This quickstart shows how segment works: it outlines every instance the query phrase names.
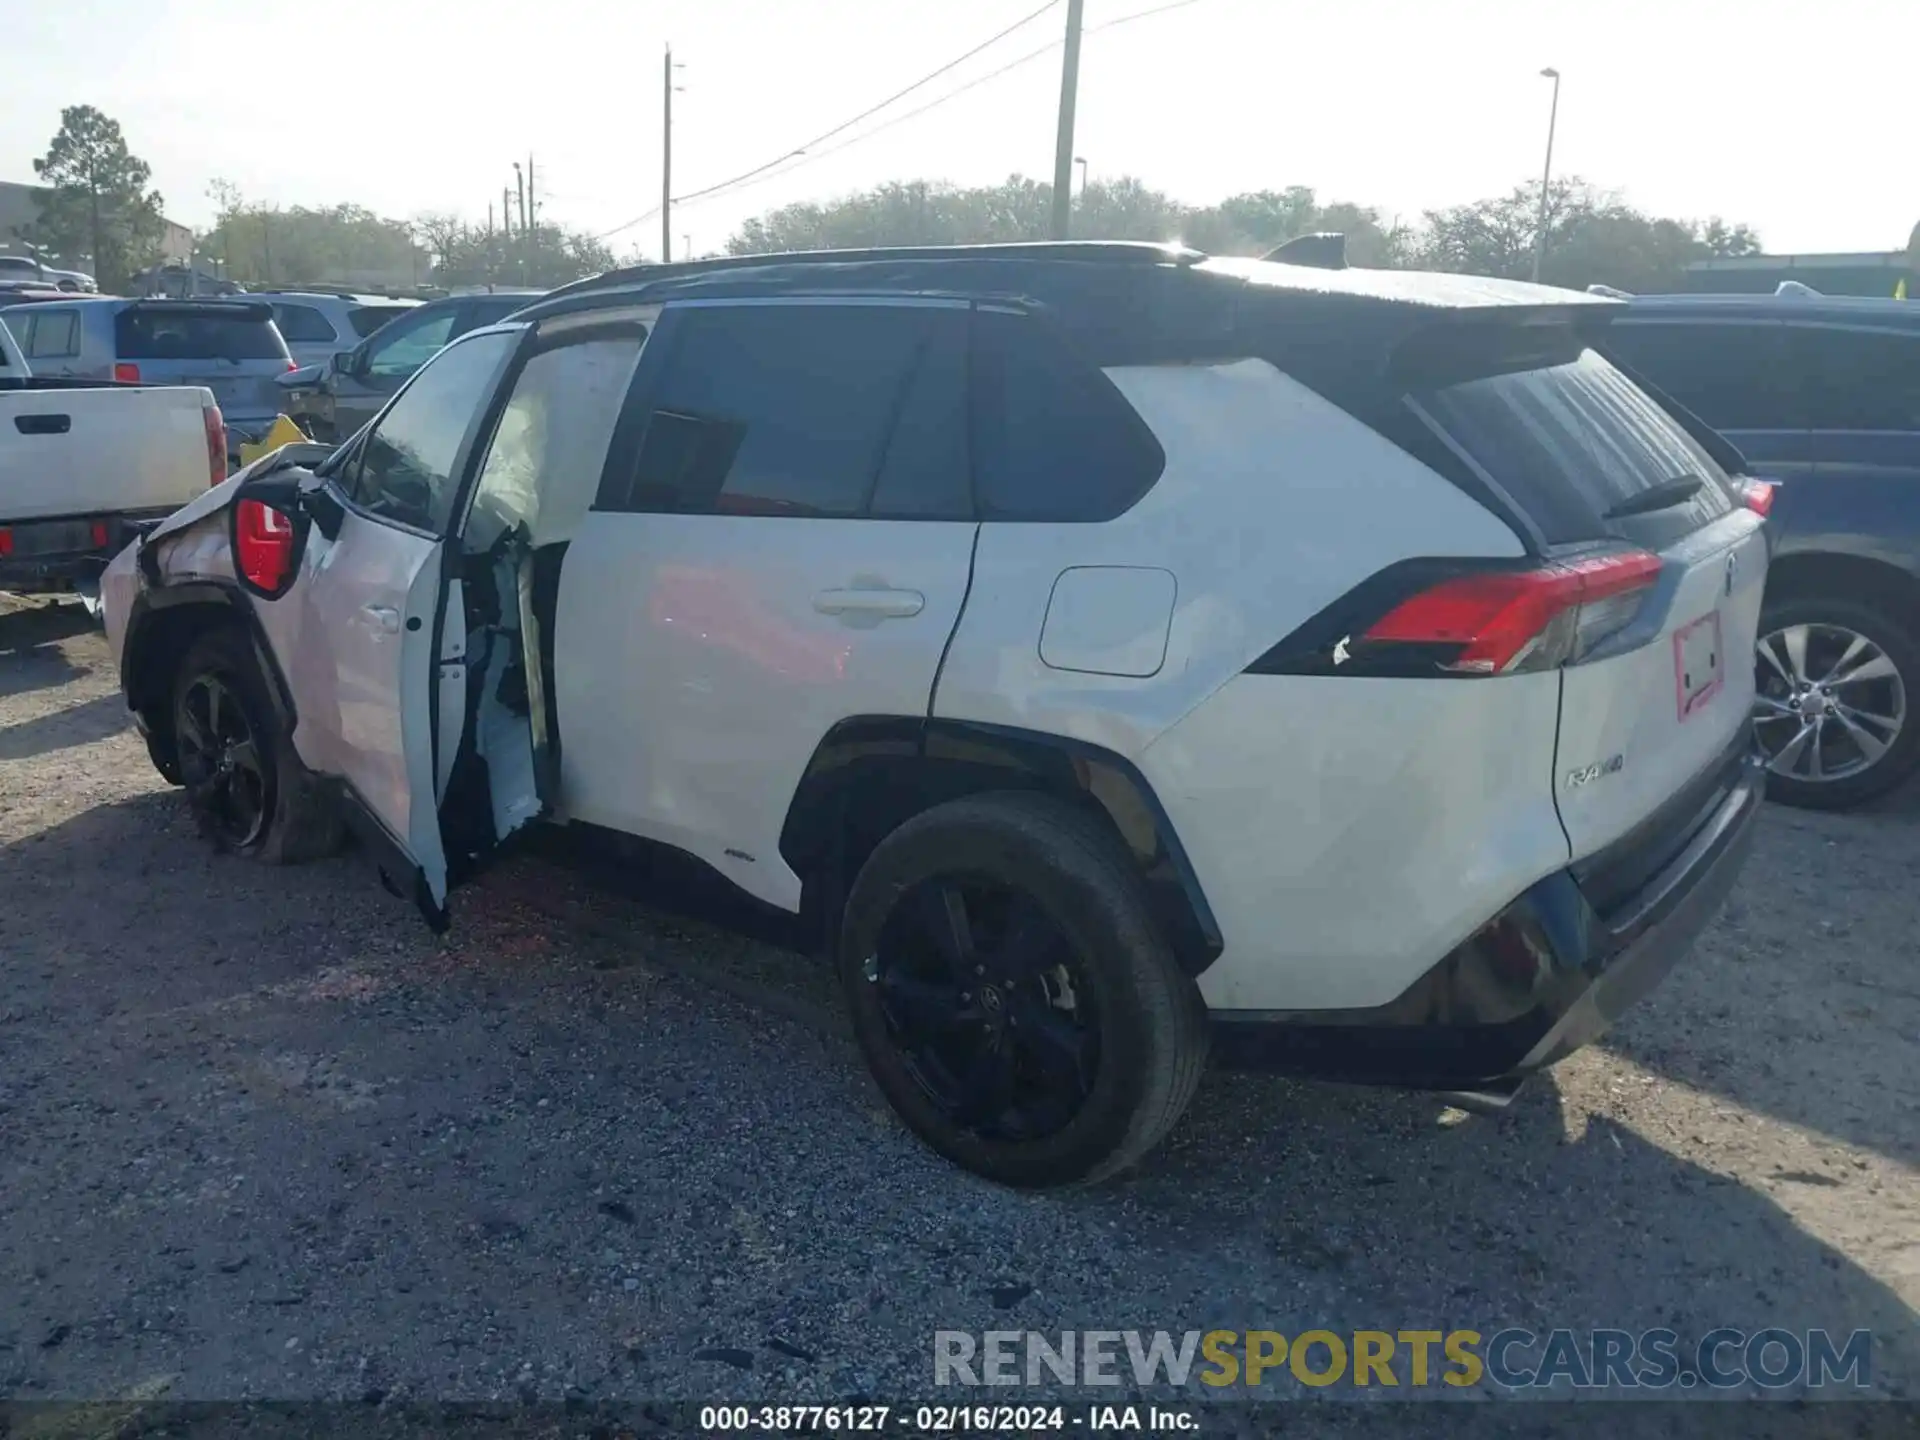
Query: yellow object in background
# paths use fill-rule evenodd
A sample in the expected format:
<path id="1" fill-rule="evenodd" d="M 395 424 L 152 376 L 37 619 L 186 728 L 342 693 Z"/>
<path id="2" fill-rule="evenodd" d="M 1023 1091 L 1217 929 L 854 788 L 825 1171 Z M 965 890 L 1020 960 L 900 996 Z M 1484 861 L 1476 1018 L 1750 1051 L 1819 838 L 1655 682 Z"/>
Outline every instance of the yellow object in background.
<path id="1" fill-rule="evenodd" d="M 308 437 L 285 413 L 278 415 L 267 433 L 257 443 L 242 443 L 238 456 L 242 466 L 248 465 L 262 457 L 288 444 L 305 442 Z"/>
<path id="2" fill-rule="evenodd" d="M 1894 298 L 1900 300 L 1905 300 L 1907 297 L 1907 282 L 1906 277 L 1902 276 L 1897 282 L 1894 293 Z"/>

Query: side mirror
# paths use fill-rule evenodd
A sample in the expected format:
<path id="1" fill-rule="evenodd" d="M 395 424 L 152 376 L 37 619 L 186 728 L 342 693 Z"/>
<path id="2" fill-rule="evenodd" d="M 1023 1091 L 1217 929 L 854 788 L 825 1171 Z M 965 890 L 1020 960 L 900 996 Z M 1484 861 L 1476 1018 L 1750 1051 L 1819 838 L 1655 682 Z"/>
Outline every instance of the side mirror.
<path id="1" fill-rule="evenodd" d="M 360 373 L 364 358 L 361 351 L 357 348 L 349 351 L 335 353 L 332 357 L 330 368 L 333 374 L 352 376 Z"/>

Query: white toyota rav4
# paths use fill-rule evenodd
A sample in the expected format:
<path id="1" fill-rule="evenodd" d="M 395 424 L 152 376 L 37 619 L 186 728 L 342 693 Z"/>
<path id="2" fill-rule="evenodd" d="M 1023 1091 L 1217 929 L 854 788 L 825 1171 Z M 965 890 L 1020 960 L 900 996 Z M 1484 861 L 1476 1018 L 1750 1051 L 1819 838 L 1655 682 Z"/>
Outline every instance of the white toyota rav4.
<path id="1" fill-rule="evenodd" d="M 1748 740 L 1755 634 L 1768 553 L 1762 518 L 1691 417 L 1657 403 L 1588 347 L 1618 307 L 1601 298 L 1491 280 L 1215 259 L 1162 246 L 1072 245 L 795 255 L 615 273 L 572 286 L 446 348 L 343 448 L 289 447 L 215 488 L 114 561 L 104 588 L 125 693 L 158 764 L 226 847 L 278 861 L 327 851 L 349 829 L 438 925 L 452 889 L 536 820 L 638 837 L 688 852 L 764 903 L 821 916 L 871 1071 L 907 1125 L 955 1162 L 1017 1186 L 1097 1179 L 1138 1160 L 1180 1116 L 1207 1060 L 1430 1088 L 1489 1105 L 1597 1033 L 1673 964 L 1722 902 L 1744 858 L 1760 794 Z"/>

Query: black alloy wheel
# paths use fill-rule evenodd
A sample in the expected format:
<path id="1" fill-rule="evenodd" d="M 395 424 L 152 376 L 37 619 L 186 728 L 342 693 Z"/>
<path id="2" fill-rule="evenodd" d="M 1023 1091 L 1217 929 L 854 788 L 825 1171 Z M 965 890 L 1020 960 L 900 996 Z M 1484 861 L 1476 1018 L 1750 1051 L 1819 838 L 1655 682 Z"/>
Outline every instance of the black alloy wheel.
<path id="1" fill-rule="evenodd" d="M 188 676 L 178 692 L 175 709 L 175 735 L 180 772 L 193 809 L 217 841 L 235 850 L 247 850 L 261 844 L 274 812 L 275 794 L 269 763 L 262 755 L 263 740 L 231 675 L 215 668 L 201 668 Z"/>
<path id="2" fill-rule="evenodd" d="M 1084 969 L 1067 937 L 1031 895 L 982 875 L 934 877 L 906 890 L 885 923 L 877 951 L 866 959 L 864 978 L 877 989 L 880 1008 L 907 1070 L 948 1123 L 991 1141 L 1029 1142 L 1057 1133 L 1072 1121 L 1089 1097 L 1100 1058 L 1099 1020 Z"/>

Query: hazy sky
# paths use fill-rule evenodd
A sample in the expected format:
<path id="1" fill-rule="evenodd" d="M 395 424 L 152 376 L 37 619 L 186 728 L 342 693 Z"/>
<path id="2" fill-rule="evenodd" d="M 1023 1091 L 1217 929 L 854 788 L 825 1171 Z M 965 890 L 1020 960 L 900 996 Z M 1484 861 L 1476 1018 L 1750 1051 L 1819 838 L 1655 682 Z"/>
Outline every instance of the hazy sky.
<path id="1" fill-rule="evenodd" d="M 1129 173 L 1190 203 L 1298 183 L 1414 220 L 1421 210 L 1501 192 L 1540 172 L 1551 92 L 1541 66 L 1564 72 L 1554 172 L 1581 175 L 1656 213 L 1748 221 L 1775 251 L 1900 248 L 1920 215 L 1913 72 L 1916 0 L 1196 0 L 1086 38 L 1076 145 L 1097 178 Z M 1037 7 L 1041 0 L 691 0 L 0 0 L 0 50 L 8 79 L 0 113 L 0 179 L 29 180 L 66 104 L 92 103 L 120 120 L 179 222 L 205 227 L 214 178 L 281 205 L 355 201 L 395 217 L 451 209 L 479 219 L 532 151 L 545 218 L 604 232 L 657 206 L 660 191 L 662 47 L 685 63 L 675 114 L 675 191 L 692 191 L 783 155 L 979 43 Z M 1050 176 L 1060 67 L 1058 47 L 920 116 L 749 188 L 678 208 L 673 232 L 711 250 L 745 217 L 793 200 L 829 197 L 895 178 L 993 182 L 1015 173 Z M 1060 38 L 1062 4 L 867 124 L 879 124 Z M 1085 0 L 1089 29 L 1169 0 Z M 617 253 L 658 252 L 658 218 L 611 238 Z"/>

